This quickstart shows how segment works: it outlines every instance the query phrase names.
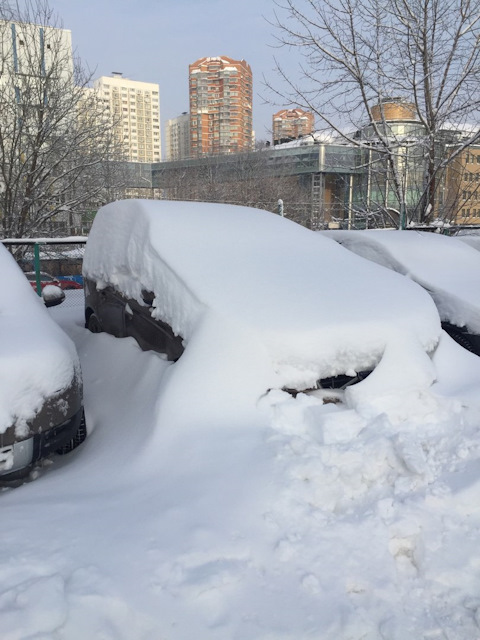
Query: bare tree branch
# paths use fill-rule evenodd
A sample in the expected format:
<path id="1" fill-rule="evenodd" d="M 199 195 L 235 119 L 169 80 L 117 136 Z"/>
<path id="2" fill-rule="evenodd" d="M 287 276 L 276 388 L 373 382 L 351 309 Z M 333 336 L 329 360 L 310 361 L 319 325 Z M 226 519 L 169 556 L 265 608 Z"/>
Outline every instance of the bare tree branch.
<path id="1" fill-rule="evenodd" d="M 449 217 L 452 207 L 447 208 L 440 195 L 449 163 L 455 162 L 465 149 L 479 140 L 480 94 L 478 90 L 480 75 L 480 0 L 323 0 L 275 0 L 276 9 L 272 23 L 280 47 L 300 49 L 304 61 L 295 79 L 283 70 L 281 62 L 276 62 L 281 84 L 266 83 L 277 98 L 313 111 L 322 125 L 335 131 L 344 142 L 359 148 L 361 163 L 375 150 L 375 168 L 381 164 L 398 209 L 406 209 L 411 219 L 428 223 L 434 216 Z M 383 106 L 394 98 L 412 107 L 410 131 L 393 126 Z M 423 178 L 415 181 L 414 189 L 418 197 L 413 202 L 407 171 Z M 386 186 L 382 193 L 386 197 Z"/>
<path id="2" fill-rule="evenodd" d="M 65 211 L 77 212 L 100 197 L 105 185 L 103 178 L 105 160 L 115 158 L 112 130 L 114 123 L 94 90 L 90 88 L 91 74 L 72 53 L 70 32 L 61 29 L 61 22 L 45 0 L 28 0 L 24 2 L 0 2 L 0 220 L 3 237 L 17 237 L 42 233 L 46 222 Z"/>

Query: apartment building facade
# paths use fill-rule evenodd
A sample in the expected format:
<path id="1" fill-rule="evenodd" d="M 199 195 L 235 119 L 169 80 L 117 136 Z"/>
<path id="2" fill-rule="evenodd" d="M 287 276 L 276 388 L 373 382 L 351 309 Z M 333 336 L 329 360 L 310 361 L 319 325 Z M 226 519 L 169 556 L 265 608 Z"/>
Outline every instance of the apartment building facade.
<path id="1" fill-rule="evenodd" d="M 185 112 L 175 118 L 167 120 L 165 127 L 165 156 L 167 161 L 173 161 L 186 159 L 190 157 L 190 114 Z"/>
<path id="2" fill-rule="evenodd" d="M 313 133 L 314 127 L 314 114 L 299 108 L 294 109 L 283 109 L 274 114 L 272 119 L 273 145 L 285 143 L 299 138 L 306 135 Z"/>
<path id="3" fill-rule="evenodd" d="M 159 84 L 136 81 L 125 78 L 121 72 L 113 72 L 111 76 L 103 76 L 94 81 L 94 87 L 108 112 L 115 122 L 115 136 L 117 144 L 124 159 L 133 162 L 143 162 L 148 163 L 161 161 L 161 153 Z"/>
<path id="4" fill-rule="evenodd" d="M 470 146 L 457 155 L 448 165 L 445 174 L 444 189 L 443 193 L 445 206 L 454 212 L 453 221 L 458 224 L 475 225 L 480 225 L 480 144 Z M 447 152 L 451 154 L 456 152 L 455 145 L 450 145 Z"/>
<path id="5" fill-rule="evenodd" d="M 45 78 L 48 74 L 62 82 L 73 78 L 73 60 L 71 30 L 35 24 L 0 20 L 0 36 L 3 73 L 0 76 L 0 83 L 10 82 L 13 74 L 17 77 L 17 82 L 14 88 L 17 94 L 17 100 L 21 95 L 22 89 L 21 85 L 29 81 L 33 92 L 32 78 Z M 5 66 L 10 68 L 13 73 L 5 73 Z M 33 99 L 33 95 L 29 95 L 29 99 Z"/>
<path id="6" fill-rule="evenodd" d="M 235 60 L 226 56 L 219 57 L 203 57 L 189 66 L 190 133 L 190 152 L 192 157 L 250 151 L 253 147 L 252 104 L 252 70 L 245 60 Z"/>

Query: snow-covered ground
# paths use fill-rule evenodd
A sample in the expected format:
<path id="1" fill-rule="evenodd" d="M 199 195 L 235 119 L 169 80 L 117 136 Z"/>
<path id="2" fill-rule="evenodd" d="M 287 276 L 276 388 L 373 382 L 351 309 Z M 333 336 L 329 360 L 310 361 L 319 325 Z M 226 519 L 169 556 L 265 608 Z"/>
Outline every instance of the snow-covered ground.
<path id="1" fill-rule="evenodd" d="M 400 400 L 386 387 L 385 393 L 352 409 L 346 404 L 325 404 L 313 395 L 270 392 L 255 407 L 238 404 L 236 381 L 229 380 L 229 365 L 225 361 L 225 380 L 205 389 L 201 370 L 191 369 L 183 384 L 170 385 L 172 366 L 156 354 L 141 352 L 133 340 L 90 334 L 83 327 L 83 308 L 63 305 L 49 311 L 76 343 L 84 371 L 86 417 L 93 433 L 76 452 L 45 464 L 34 481 L 0 494 L 3 523 L 0 550 L 0 637 L 4 640 L 304 640 L 402 640 L 421 639 L 478 640 L 480 629 L 480 359 L 463 350 L 444 335 L 433 359 L 439 381 L 431 387 L 414 385 Z M 401 377 L 403 345 L 399 344 L 396 356 Z"/>

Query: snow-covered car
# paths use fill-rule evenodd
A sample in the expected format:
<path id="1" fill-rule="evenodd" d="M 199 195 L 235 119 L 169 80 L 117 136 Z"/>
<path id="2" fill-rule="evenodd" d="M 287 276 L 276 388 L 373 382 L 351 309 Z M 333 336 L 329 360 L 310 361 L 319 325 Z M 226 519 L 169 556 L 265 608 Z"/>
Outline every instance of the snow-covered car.
<path id="1" fill-rule="evenodd" d="M 44 272 L 40 272 L 39 275 L 40 284 L 42 291 L 47 286 L 54 285 L 64 290 L 82 289 L 82 284 L 71 278 L 64 277 L 58 278 Z M 30 281 L 32 288 L 37 289 L 37 277 L 35 271 L 32 272 L 25 272 L 26 277 Z"/>
<path id="2" fill-rule="evenodd" d="M 26 475 L 35 462 L 55 452 L 66 453 L 76 447 L 86 437 L 82 396 L 82 380 L 79 360 L 74 344 L 49 315 L 42 300 L 37 295 L 8 251 L 0 244 L 0 480 L 9 480 Z"/>
<path id="3" fill-rule="evenodd" d="M 49 274 L 43 272 L 39 272 L 39 278 L 40 286 L 42 290 L 47 286 L 52 285 L 59 287 L 61 286 L 59 280 L 55 278 Z M 25 272 L 25 275 L 33 288 L 36 292 L 37 286 L 37 276 L 35 271 L 31 271 L 29 272 Z"/>
<path id="4" fill-rule="evenodd" d="M 437 306 L 443 327 L 450 336 L 469 351 L 480 355 L 480 253 L 459 238 L 434 233 L 409 230 L 361 230 L 321 232 L 356 254 L 403 275 L 416 282 L 429 292 Z"/>
<path id="5" fill-rule="evenodd" d="M 65 290 L 83 289 L 83 278 L 79 275 L 75 275 L 73 276 L 58 276 L 57 280 L 58 279 L 60 283 L 61 288 Z"/>
<path id="6" fill-rule="evenodd" d="M 471 233 L 465 233 L 455 235 L 454 237 L 459 240 L 469 245 L 478 251 L 480 251 L 480 235 Z"/>
<path id="7" fill-rule="evenodd" d="M 300 391 L 317 387 L 335 387 L 377 367 L 388 346 L 407 341 L 425 354 L 434 351 L 441 332 L 440 321 L 434 304 L 426 292 L 413 282 L 358 257 L 332 241 L 280 216 L 261 210 L 222 204 L 129 200 L 115 202 L 101 208 L 97 214 L 88 239 L 83 265 L 85 288 L 85 325 L 93 332 L 104 331 L 118 337 L 134 336 L 142 347 L 166 353 L 169 359 L 177 360 L 199 334 L 205 335 L 205 327 L 215 323 L 218 328 L 208 347 L 212 358 L 229 358 L 226 343 L 245 345 L 252 373 L 263 370 L 266 387 Z"/>

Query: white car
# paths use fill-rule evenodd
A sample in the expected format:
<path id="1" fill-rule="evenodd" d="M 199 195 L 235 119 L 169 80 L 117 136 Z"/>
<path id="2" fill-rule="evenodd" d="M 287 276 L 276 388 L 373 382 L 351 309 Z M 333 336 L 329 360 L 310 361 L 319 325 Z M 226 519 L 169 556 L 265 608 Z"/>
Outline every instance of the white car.
<path id="1" fill-rule="evenodd" d="M 86 436 L 82 402 L 82 381 L 79 361 L 74 344 L 49 315 L 42 299 L 33 290 L 29 282 L 8 251 L 0 244 L 0 480 L 12 480 L 26 475 L 36 461 L 55 452 L 65 453 L 76 447 Z"/>
<path id="2" fill-rule="evenodd" d="M 386 230 L 352 231 L 340 231 L 322 232 L 356 254 L 406 276 L 419 284 L 428 291 L 437 306 L 443 327 L 451 337 L 468 350 L 480 356 L 480 252 L 459 238 L 429 232 Z"/>
<path id="3" fill-rule="evenodd" d="M 435 350 L 441 331 L 439 316 L 431 299 L 421 287 L 397 274 L 380 268 L 342 248 L 335 242 L 275 214 L 256 209 L 220 204 L 139 200 L 125 200 L 103 206 L 97 214 L 87 243 L 83 265 L 86 299 L 85 324 L 93 332 L 105 331 L 118 337 L 134 336 L 142 348 L 163 352 L 170 360 L 178 360 L 207 324 L 215 324 L 219 328 L 209 347 L 212 358 L 229 358 L 226 344 L 245 344 L 253 374 L 261 370 L 267 387 L 297 391 L 319 387 L 335 387 L 357 379 L 377 366 L 388 346 L 407 341 L 425 354 Z"/>

